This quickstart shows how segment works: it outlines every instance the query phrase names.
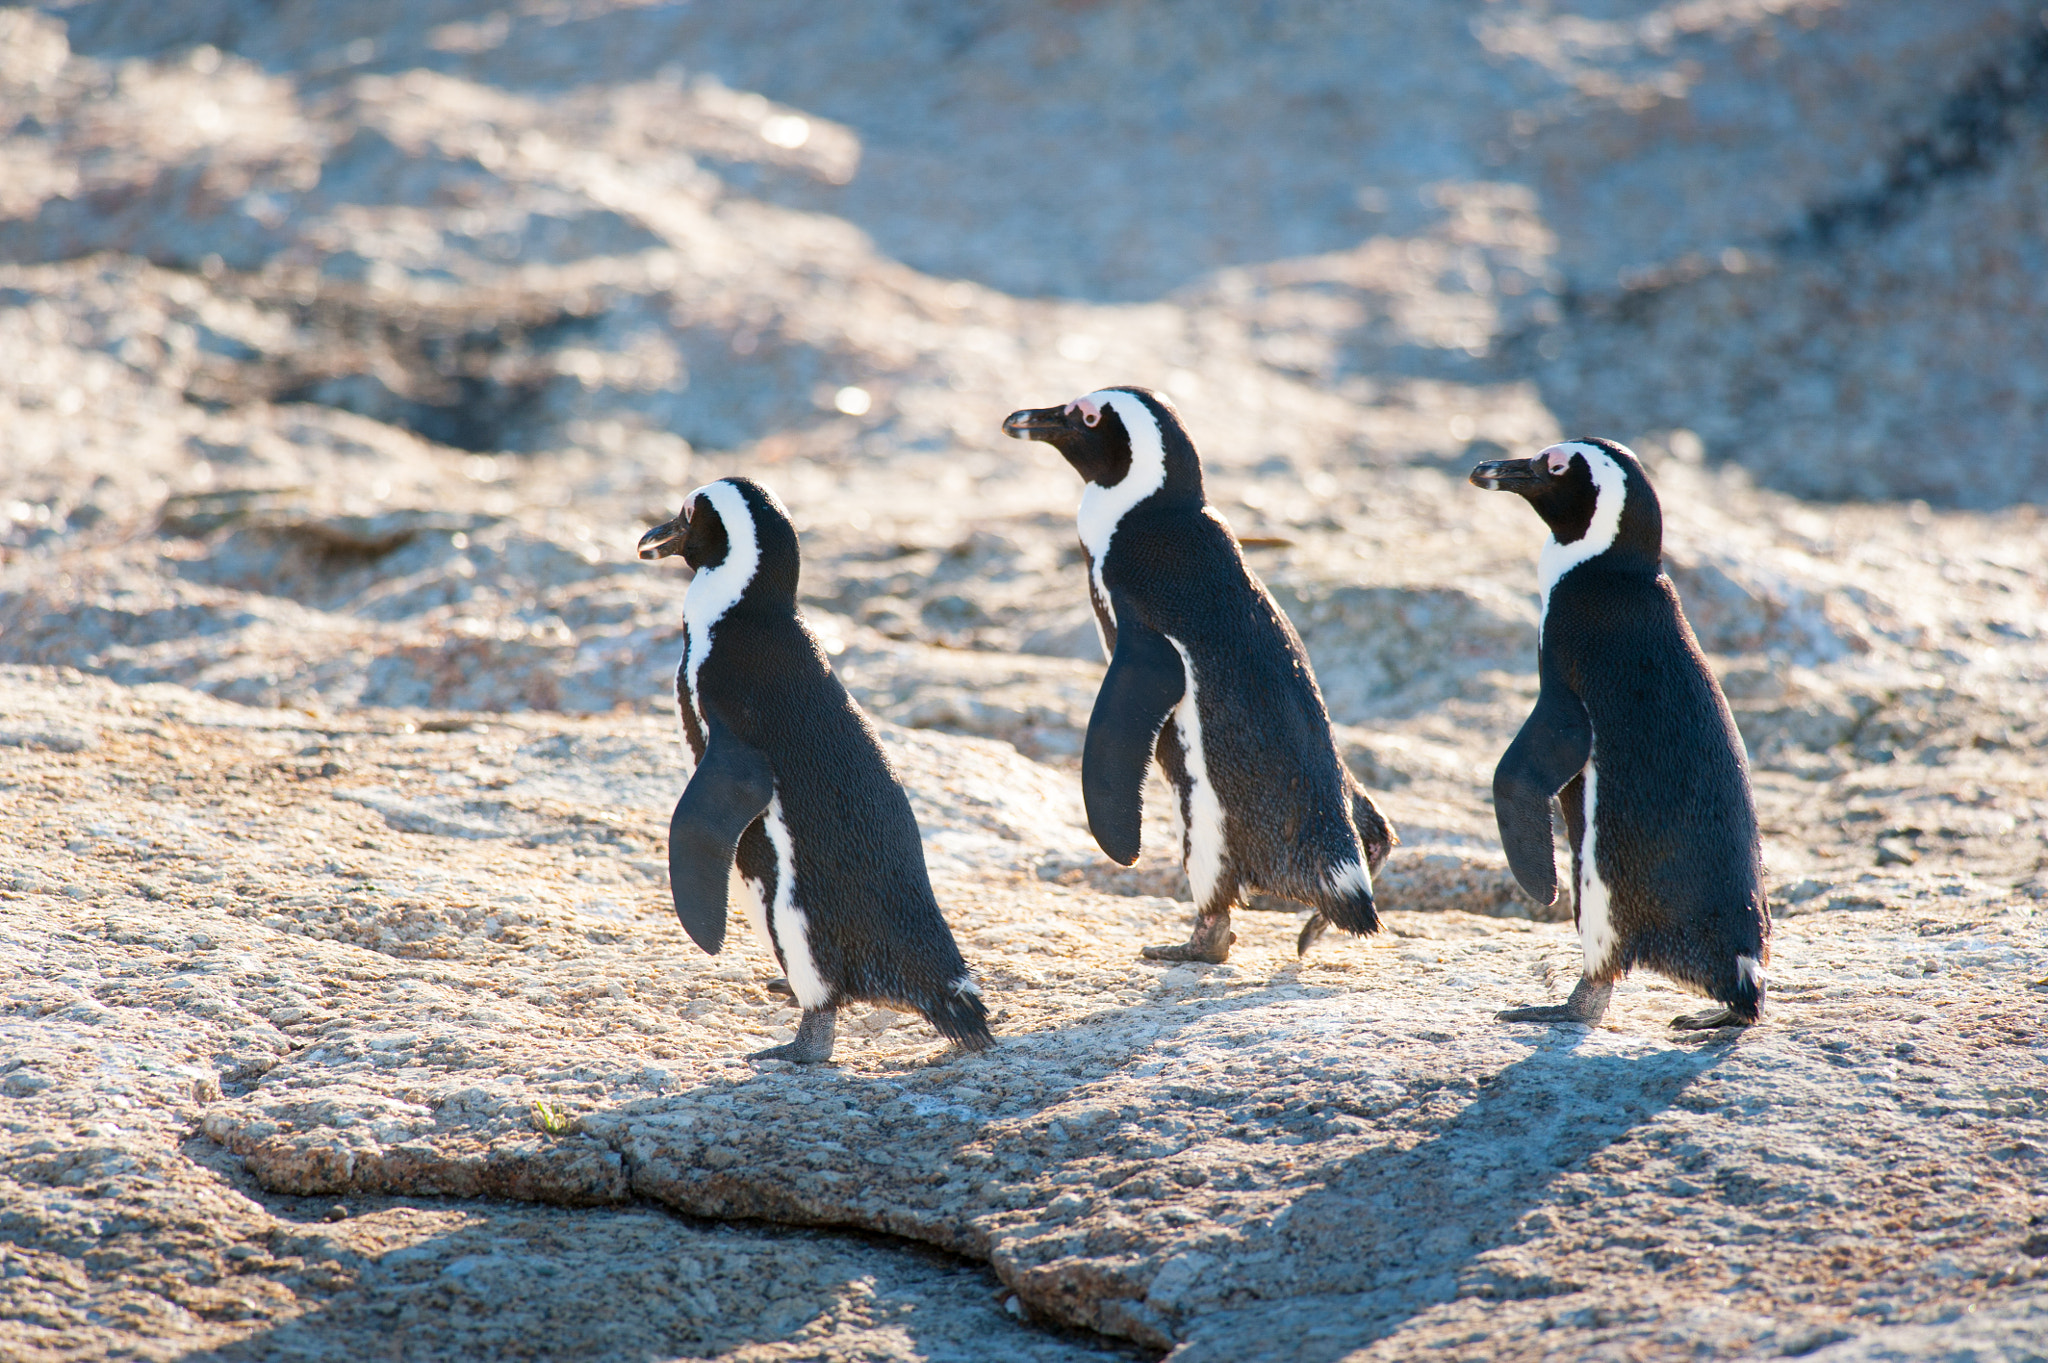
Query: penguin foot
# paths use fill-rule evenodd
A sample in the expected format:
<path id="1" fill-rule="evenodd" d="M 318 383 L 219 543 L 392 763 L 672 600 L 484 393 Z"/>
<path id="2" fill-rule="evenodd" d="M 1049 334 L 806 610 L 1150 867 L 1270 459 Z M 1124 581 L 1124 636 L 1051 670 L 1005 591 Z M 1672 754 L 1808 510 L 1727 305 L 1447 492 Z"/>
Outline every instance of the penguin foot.
<path id="1" fill-rule="evenodd" d="M 785 977 L 775 977 L 766 981 L 762 987 L 767 993 L 793 999 L 795 998 L 793 989 Z"/>
<path id="2" fill-rule="evenodd" d="M 1197 962 L 1220 964 L 1226 962 L 1236 934 L 1229 929 L 1229 916 L 1227 912 L 1200 918 L 1190 940 L 1183 944 L 1143 947 L 1140 954 L 1147 959 Z"/>
<path id="3" fill-rule="evenodd" d="M 1601 1020 L 1610 1002 L 1614 987 L 1612 981 L 1596 984 L 1582 977 L 1565 1003 L 1561 1005 L 1521 1007 L 1496 1013 L 1497 1020 L 1511 1022 L 1577 1023 L 1590 1026 Z"/>
<path id="4" fill-rule="evenodd" d="M 1330 925 L 1329 919 L 1318 910 L 1304 923 L 1297 940 L 1297 956 L 1305 956 L 1307 950 L 1322 937 Z"/>
<path id="5" fill-rule="evenodd" d="M 822 1063 L 829 1060 L 833 1050 L 836 1028 L 836 1007 L 804 1011 L 796 1036 L 792 1042 L 748 1055 L 748 1060 L 779 1060 L 802 1064 Z"/>
<path id="6" fill-rule="evenodd" d="M 1713 1011 L 1679 1016 L 1672 1020 L 1671 1027 L 1682 1030 L 1709 1030 L 1723 1028 L 1746 1027 L 1754 1024 L 1756 1019 L 1738 1015 L 1733 1008 L 1725 1007 Z"/>

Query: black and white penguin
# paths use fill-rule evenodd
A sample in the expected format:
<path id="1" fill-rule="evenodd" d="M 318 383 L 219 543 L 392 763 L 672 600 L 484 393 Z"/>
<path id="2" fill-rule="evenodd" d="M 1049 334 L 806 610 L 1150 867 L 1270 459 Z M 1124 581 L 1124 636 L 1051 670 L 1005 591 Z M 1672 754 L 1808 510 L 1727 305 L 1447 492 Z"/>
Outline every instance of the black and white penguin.
<path id="1" fill-rule="evenodd" d="M 1515 492 L 1527 500 L 1552 531 L 1540 554 L 1539 696 L 1535 708 L 1496 768 L 1493 787 L 1498 826 L 1511 869 L 1524 890 L 1542 904 L 1557 897 L 1550 800 L 1559 797 L 1573 854 L 1575 917 L 1583 950 L 1583 975 L 1565 1005 L 1503 1011 L 1502 1020 L 1595 1022 L 1605 1013 L 1617 978 L 1636 965 L 1646 965 L 1721 1002 L 1721 1009 L 1674 1019 L 1675 1028 L 1699 1029 L 1754 1024 L 1763 1010 L 1769 931 L 1758 826 L 1741 737 L 1661 563 L 1661 513 L 1657 498 L 1634 453 L 1612 440 L 1586 439 L 1552 445 L 1531 459 L 1482 462 L 1469 476 L 1477 487 Z"/>
<path id="2" fill-rule="evenodd" d="M 1234 940 L 1229 913 L 1242 894 L 1256 890 L 1302 902 L 1316 910 L 1298 938 L 1302 952 L 1331 924 L 1358 934 L 1378 929 L 1371 879 L 1396 840 L 1391 827 L 1337 755 L 1328 715 L 1299 635 L 1246 564 L 1229 526 L 1206 502 L 1198 453 L 1171 403 L 1145 388 L 1117 387 L 1091 393 L 1061 406 L 1013 412 L 1003 427 L 1013 437 L 1051 443 L 1085 481 L 1077 521 L 1086 558 L 1090 596 L 1109 667 L 1093 709 L 1083 751 L 1084 802 L 1091 830 L 1110 859 L 1128 866 L 1139 857 L 1143 785 L 1155 758 L 1175 790 L 1182 853 L 1199 917 L 1188 943 L 1144 948 L 1149 958 L 1222 962 Z"/>
<path id="3" fill-rule="evenodd" d="M 786 511 L 767 489 L 746 478 L 728 478 L 691 492 L 677 517 L 645 534 L 638 547 L 643 560 L 680 554 L 695 572 L 684 600 L 684 655 L 675 682 L 681 725 L 697 764 L 670 823 L 669 867 L 674 904 L 685 931 L 708 953 L 718 954 L 724 940 L 730 870 L 737 864 L 751 922 L 780 963 L 803 1014 L 796 1040 L 750 1057 L 816 1063 L 831 1057 L 838 1006 L 863 1000 L 918 1012 L 951 1040 L 976 1051 L 992 1043 L 984 1004 L 935 901 L 911 807 L 865 716 L 845 690 L 797 610 L 799 543 Z"/>

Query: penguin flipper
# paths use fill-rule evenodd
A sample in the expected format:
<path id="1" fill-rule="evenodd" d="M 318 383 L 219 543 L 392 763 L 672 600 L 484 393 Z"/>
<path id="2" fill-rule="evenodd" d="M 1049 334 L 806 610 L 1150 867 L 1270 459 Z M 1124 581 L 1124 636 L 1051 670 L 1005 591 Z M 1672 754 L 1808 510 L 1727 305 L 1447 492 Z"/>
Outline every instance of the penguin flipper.
<path id="1" fill-rule="evenodd" d="M 1495 769 L 1493 789 L 1497 823 L 1507 860 L 1518 883 L 1538 904 L 1550 904 L 1558 897 L 1550 801 L 1583 768 L 1591 755 L 1593 734 L 1588 716 L 1579 697 L 1546 670 L 1536 706 Z"/>
<path id="2" fill-rule="evenodd" d="M 1120 594 L 1113 602 L 1118 625 L 1115 649 L 1092 712 L 1083 751 L 1083 794 L 1090 828 L 1104 854 L 1126 867 L 1137 861 L 1141 844 L 1143 786 L 1161 728 L 1186 691 L 1186 670 L 1180 653 L 1166 636 L 1146 626 Z"/>
<path id="3" fill-rule="evenodd" d="M 774 795 L 773 769 L 765 755 L 741 740 L 716 718 L 709 719 L 705 752 L 672 814 L 669 841 L 669 867 L 672 895 L 678 918 L 690 937 L 709 954 L 717 955 L 724 941 L 730 873 L 741 835 L 768 807 Z"/>

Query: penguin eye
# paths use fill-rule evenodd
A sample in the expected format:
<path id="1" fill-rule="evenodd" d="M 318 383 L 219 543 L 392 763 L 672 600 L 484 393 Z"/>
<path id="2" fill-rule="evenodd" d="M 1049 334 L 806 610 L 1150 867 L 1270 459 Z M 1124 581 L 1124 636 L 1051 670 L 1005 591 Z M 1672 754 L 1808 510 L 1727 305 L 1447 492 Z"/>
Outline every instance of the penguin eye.
<path id="1" fill-rule="evenodd" d="M 1091 428 L 1099 424 L 1100 416 L 1098 412 L 1091 410 L 1084 410 L 1083 416 L 1084 424 Z"/>
<path id="2" fill-rule="evenodd" d="M 1554 476 L 1561 476 L 1569 469 L 1572 456 L 1569 452 L 1559 451 L 1553 451 L 1547 462 L 1550 473 Z"/>
<path id="3" fill-rule="evenodd" d="M 1101 411 L 1097 404 L 1086 398 L 1079 398 L 1068 404 L 1067 411 L 1080 410 L 1085 426 L 1092 428 L 1098 425 L 1101 419 Z"/>

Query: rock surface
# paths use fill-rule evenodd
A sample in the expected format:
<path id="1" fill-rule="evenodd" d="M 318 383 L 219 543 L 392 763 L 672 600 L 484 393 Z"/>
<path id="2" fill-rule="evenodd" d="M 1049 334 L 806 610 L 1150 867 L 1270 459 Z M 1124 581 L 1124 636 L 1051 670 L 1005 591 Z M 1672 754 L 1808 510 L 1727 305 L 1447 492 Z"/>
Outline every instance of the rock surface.
<path id="1" fill-rule="evenodd" d="M 1957 1312 L 2025 1311 L 2037 1290 L 2044 1105 L 2039 901 L 1968 873 L 1911 870 L 1782 888 L 1771 1025 L 1738 1037 L 1676 1038 L 1661 1025 L 1686 1001 L 1654 978 L 1632 983 L 1605 1027 L 1548 1032 L 1493 1023 L 1500 1003 L 1559 992 L 1577 970 L 1567 928 L 1419 906 L 1394 910 L 1380 939 L 1336 938 L 1295 961 L 1292 922 L 1246 914 L 1233 963 L 1209 969 L 1138 961 L 1137 946 L 1173 931 L 1180 905 L 1046 882 L 1038 865 L 1086 855 L 1070 777 L 993 742 L 890 728 L 885 737 L 915 799 L 941 897 L 997 1011 L 1001 1047 L 980 1057 L 950 1053 L 914 1019 L 855 1008 L 834 1067 L 810 1072 L 738 1057 L 793 1030 L 758 943 L 706 959 L 684 941 L 663 905 L 660 819 L 679 778 L 679 744 L 654 718 L 326 716 L 244 708 L 179 689 L 18 670 L 0 679 L 20 736 L 4 793 L 10 825 L 30 832 L 1 889 L 9 929 L 7 1297 L 17 1347 L 55 1356 L 120 1346 L 118 1321 L 177 1346 L 339 1357 L 393 1318 L 453 1349 L 500 1338 L 477 1305 L 552 1263 L 579 1333 L 541 1351 L 601 1357 L 628 1336 L 679 1352 L 779 1337 L 819 1358 L 914 1346 L 925 1357 L 971 1357 L 989 1329 L 1013 1335 L 1016 1356 L 1083 1356 L 1094 1346 L 1022 1336 L 1001 1301 L 1042 1319 L 1200 1358 L 1311 1358 L 1425 1347 L 1478 1358 L 1554 1347 L 1783 1352 L 1895 1323 L 1935 1340 Z M 703 1218 L 869 1229 L 989 1264 L 1005 1292 L 960 1263 L 648 1219 L 650 1202 Z M 624 1239 L 649 1255 L 617 1318 L 598 1311 L 597 1259 Z M 502 1198 L 593 1210 L 589 1220 L 388 1198 Z"/>
<path id="2" fill-rule="evenodd" d="M 2044 27 L 2022 3 L 1472 3 L 866 7 L 78 0 L 0 12 L 0 809 L 0 1355 L 39 1359 L 249 1357 L 1185 1358 L 2037 1358 L 2048 1354 L 2048 961 L 2039 919 L 2048 898 L 2048 553 L 2040 526 Z M 1506 876 L 1486 791 L 1492 765 L 1534 698 L 1536 520 L 1463 482 L 1469 463 L 1582 429 L 1629 440 L 1663 494 L 1669 567 L 1750 745 L 1778 921 L 1768 1024 L 1738 1038 L 1670 1034 L 1681 995 L 1638 976 L 1597 1030 L 1502 1027 L 1492 1010 L 1567 989 L 1577 948 Z M 1171 390 L 1202 445 L 1211 492 L 1314 656 L 1345 755 L 1402 833 L 1379 887 L 1390 930 L 1292 955 L 1296 918 L 1247 911 L 1228 966 L 1168 968 L 1136 958 L 1187 912 L 1157 799 L 1137 868 L 1106 864 L 1081 825 L 1076 765 L 1102 662 L 1079 579 L 1071 472 L 995 429 L 1006 411 L 1132 380 Z M 943 905 L 1000 1018 L 995 1052 L 953 1055 L 913 1018 L 853 1009 L 832 1068 L 803 1072 L 738 1059 L 793 1030 L 757 943 L 699 956 L 665 908 L 664 819 L 685 776 L 668 706 L 684 576 L 630 548 L 693 485 L 735 471 L 774 486 L 803 531 L 805 610 L 910 786 Z"/>

